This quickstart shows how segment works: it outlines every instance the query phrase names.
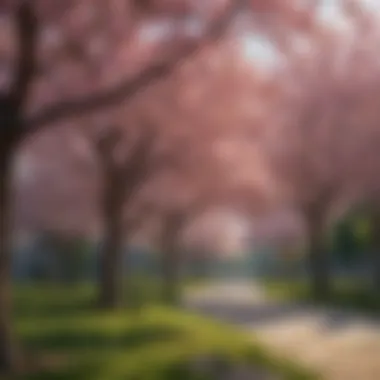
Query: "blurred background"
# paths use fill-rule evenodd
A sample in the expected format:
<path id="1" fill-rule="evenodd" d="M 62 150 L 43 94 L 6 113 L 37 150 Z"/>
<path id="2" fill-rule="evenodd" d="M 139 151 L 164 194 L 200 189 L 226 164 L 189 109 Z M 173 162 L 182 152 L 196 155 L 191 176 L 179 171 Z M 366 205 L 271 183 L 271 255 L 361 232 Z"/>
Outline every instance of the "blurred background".
<path id="1" fill-rule="evenodd" d="M 380 180 L 380 53 L 380 8 L 377 1 L 341 0 L 64 0 L 0 0 L 0 379 L 196 380 L 349 379 L 376 380 L 380 378 Z"/>

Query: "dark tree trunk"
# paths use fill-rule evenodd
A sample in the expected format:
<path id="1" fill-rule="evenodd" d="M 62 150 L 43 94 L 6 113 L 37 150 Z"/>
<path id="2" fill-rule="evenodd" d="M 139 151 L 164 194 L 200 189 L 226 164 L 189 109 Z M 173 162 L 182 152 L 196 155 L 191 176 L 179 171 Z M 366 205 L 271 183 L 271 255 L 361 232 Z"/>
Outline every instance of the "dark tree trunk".
<path id="1" fill-rule="evenodd" d="M 178 305 L 180 301 L 181 297 L 181 287 L 180 264 L 180 253 L 176 248 L 174 244 L 168 243 L 163 249 L 161 253 L 162 257 L 162 272 L 163 276 L 162 280 L 163 288 L 162 286 L 163 298 L 164 302 L 173 305 Z"/>
<path id="2" fill-rule="evenodd" d="M 3 149 L 0 156 L 0 373 L 11 373 L 18 369 L 19 361 L 18 353 L 16 349 L 16 344 L 13 333 L 12 314 L 11 254 L 11 225 L 10 214 L 11 192 L 11 155 L 7 154 L 7 150 Z M 2 148 L 5 148 L 2 143 Z"/>
<path id="3" fill-rule="evenodd" d="M 21 366 L 20 358 L 13 332 L 12 313 L 11 244 L 11 229 L 12 223 L 10 210 L 12 201 L 11 196 L 11 175 L 13 155 L 18 145 L 25 136 L 25 126 L 23 122 L 24 108 L 28 99 L 29 91 L 35 71 L 37 59 L 36 43 L 37 39 L 37 19 L 31 2 L 21 2 L 17 7 L 13 19 L 16 43 L 16 59 L 14 63 L 14 71 L 8 91 L 0 93 L 0 373 L 13 373 Z"/>
<path id="4" fill-rule="evenodd" d="M 118 197 L 117 189 L 113 191 L 108 190 L 108 194 L 105 194 L 104 207 L 104 239 L 100 253 L 99 293 L 98 300 L 100 307 L 110 310 L 121 308 L 123 301 L 123 268 L 124 264 L 123 255 L 124 240 L 123 231 L 123 203 L 122 198 Z"/>
<path id="5" fill-rule="evenodd" d="M 380 306 L 380 243 L 379 241 L 376 251 L 373 252 L 374 257 L 373 258 L 373 291 Z"/>
<path id="6" fill-rule="evenodd" d="M 372 266 L 373 264 L 373 289 L 374 293 L 379 299 L 380 304 L 380 211 L 379 211 L 372 214 L 371 223 L 372 221 L 372 245 L 371 249 L 373 257 Z"/>
<path id="7" fill-rule="evenodd" d="M 181 278 L 180 274 L 181 259 L 180 250 L 178 244 L 178 236 L 183 227 L 184 221 L 184 216 L 179 212 L 169 212 L 166 219 L 161 244 L 162 276 L 162 294 L 164 302 L 173 305 L 178 305 L 181 298 Z"/>
<path id="8" fill-rule="evenodd" d="M 326 300 L 331 296 L 332 286 L 331 288 L 330 258 L 328 250 L 326 246 L 322 219 L 314 216 L 309 216 L 308 221 L 308 255 L 309 271 L 311 292 L 313 299 L 317 301 Z"/>

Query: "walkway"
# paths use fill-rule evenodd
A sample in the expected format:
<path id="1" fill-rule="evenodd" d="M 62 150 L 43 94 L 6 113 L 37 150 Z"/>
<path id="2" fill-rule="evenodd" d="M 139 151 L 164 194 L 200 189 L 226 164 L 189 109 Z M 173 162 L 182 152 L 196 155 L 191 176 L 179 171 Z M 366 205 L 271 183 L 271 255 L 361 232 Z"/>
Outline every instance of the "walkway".
<path id="1" fill-rule="evenodd" d="M 260 286 L 245 282 L 225 282 L 211 285 L 187 296 L 186 301 L 187 306 L 199 312 L 239 326 L 246 329 L 278 353 L 289 357 L 319 371 L 322 375 L 322 379 L 331 380 L 380 380 L 380 322 L 344 312 L 275 302 L 269 302 Z"/>

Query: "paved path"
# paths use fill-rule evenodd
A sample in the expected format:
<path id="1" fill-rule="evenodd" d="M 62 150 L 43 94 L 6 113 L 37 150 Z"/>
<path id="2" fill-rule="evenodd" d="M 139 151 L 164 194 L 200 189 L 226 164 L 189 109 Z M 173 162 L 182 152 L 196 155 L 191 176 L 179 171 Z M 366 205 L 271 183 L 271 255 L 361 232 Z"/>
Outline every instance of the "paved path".
<path id="1" fill-rule="evenodd" d="M 380 380 L 380 321 L 374 320 L 340 311 L 314 308 L 286 303 L 269 302 L 260 286 L 250 282 L 228 282 L 216 283 L 194 293 L 190 294 L 186 297 L 186 305 L 191 308 L 202 313 L 234 324 L 246 329 L 278 353 L 294 359 L 322 373 L 322 379 L 331 380 Z"/>

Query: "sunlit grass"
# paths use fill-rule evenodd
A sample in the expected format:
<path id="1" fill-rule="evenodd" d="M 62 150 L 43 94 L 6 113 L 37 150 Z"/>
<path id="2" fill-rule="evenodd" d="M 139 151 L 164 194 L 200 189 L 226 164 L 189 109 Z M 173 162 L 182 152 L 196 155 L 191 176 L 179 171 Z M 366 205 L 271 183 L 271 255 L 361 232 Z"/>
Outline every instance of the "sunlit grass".
<path id="1" fill-rule="evenodd" d="M 22 379 L 33 380 L 55 379 L 64 380 L 159 380 L 169 379 L 188 380 L 202 379 L 193 373 L 189 364 L 191 359 L 203 355 L 215 355 L 230 363 L 249 363 L 255 368 L 263 368 L 282 375 L 281 379 L 297 380 L 314 378 L 306 371 L 291 363 L 276 359 L 259 345 L 254 344 L 241 332 L 227 326 L 178 310 L 162 306 L 158 303 L 140 303 L 138 308 L 127 309 L 114 313 L 103 312 L 95 309 L 92 300 L 95 292 L 90 285 L 76 286 L 47 286 L 20 287 L 16 292 L 17 330 L 21 336 L 29 358 Z"/>

